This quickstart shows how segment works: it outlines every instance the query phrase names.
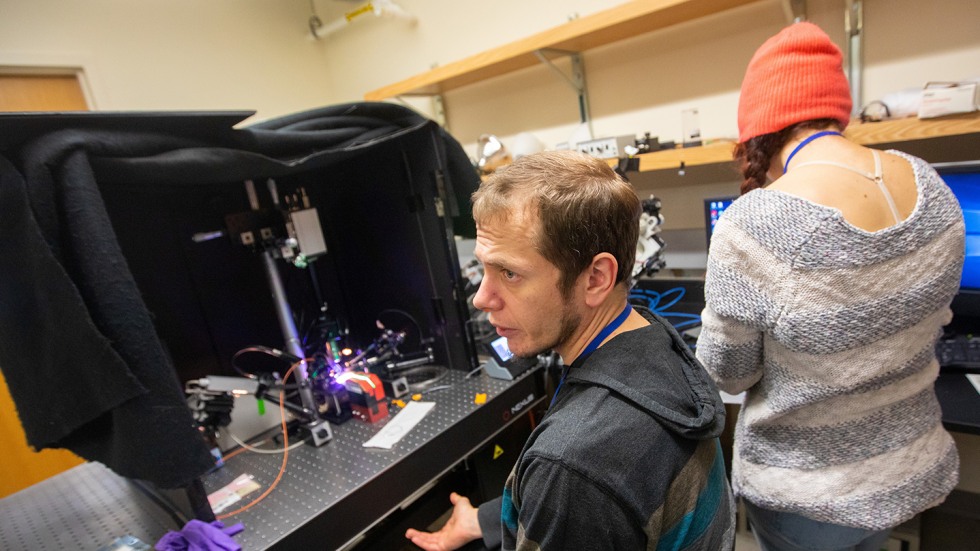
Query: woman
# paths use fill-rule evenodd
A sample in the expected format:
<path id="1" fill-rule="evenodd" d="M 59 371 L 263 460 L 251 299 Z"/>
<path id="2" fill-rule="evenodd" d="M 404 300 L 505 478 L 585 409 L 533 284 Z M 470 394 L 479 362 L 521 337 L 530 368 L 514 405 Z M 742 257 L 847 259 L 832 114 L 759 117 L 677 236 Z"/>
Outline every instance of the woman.
<path id="1" fill-rule="evenodd" d="M 941 424 L 941 413 L 933 387 L 939 369 L 933 346 L 951 315 L 949 305 L 958 287 L 965 245 L 962 214 L 952 193 L 924 161 L 896 151 L 879 152 L 855 144 L 841 134 L 848 123 L 852 104 L 839 50 L 816 25 L 796 22 L 765 42 L 751 60 L 743 82 L 738 112 L 739 141 L 734 154 L 744 176 L 742 195 L 722 216 L 712 237 L 705 287 L 706 305 L 696 354 L 723 391 L 747 394 L 736 428 L 732 488 L 745 500 L 749 518 L 763 550 L 878 550 L 892 528 L 943 500 L 958 481 L 958 457 L 954 443 Z"/>

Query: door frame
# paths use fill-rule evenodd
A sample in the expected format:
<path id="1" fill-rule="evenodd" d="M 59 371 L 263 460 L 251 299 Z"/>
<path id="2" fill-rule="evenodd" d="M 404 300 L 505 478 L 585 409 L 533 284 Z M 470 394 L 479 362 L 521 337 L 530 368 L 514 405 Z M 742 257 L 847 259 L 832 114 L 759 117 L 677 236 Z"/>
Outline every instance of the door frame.
<path id="1" fill-rule="evenodd" d="M 90 111 L 100 110 L 101 99 L 105 97 L 97 75 L 94 62 L 87 56 L 78 54 L 9 52 L 0 51 L 0 74 L 39 75 L 57 75 L 61 76 L 70 75 L 76 77 Z"/>

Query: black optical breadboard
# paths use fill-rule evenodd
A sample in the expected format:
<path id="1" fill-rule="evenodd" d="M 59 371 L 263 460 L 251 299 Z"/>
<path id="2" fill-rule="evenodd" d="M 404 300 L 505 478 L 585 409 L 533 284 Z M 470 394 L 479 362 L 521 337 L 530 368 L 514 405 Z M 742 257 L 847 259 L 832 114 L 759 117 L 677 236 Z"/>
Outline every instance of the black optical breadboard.
<path id="1" fill-rule="evenodd" d="M 96 550 L 109 545 L 117 538 L 130 535 L 151 546 L 165 534 L 180 527 L 175 519 L 130 481 L 115 474 L 100 463 L 85 463 L 0 500 L 0 548 L 6 551 L 27 550 L 42 550 L 61 551 L 67 549 Z"/>
<path id="2" fill-rule="evenodd" d="M 384 427 L 401 408 L 392 405 L 390 417 L 372 425 L 355 418 L 339 426 L 332 426 L 333 440 L 318 448 L 306 444 L 289 451 L 287 467 L 277 487 L 257 505 L 224 521 L 227 526 L 241 522 L 246 529 L 233 538 L 245 549 L 338 549 L 346 546 L 402 504 L 407 504 L 418 493 L 543 399 L 540 371 L 535 369 L 509 381 L 490 378 L 483 373 L 470 377 L 453 369 L 421 398 L 436 403 L 435 407 L 390 450 L 365 448 L 361 445 Z M 152 547 L 169 530 L 179 530 L 183 523 L 138 484 L 117 475 L 99 463 L 86 463 L 0 500 L 0 549 L 5 551 L 82 549 L 95 550 L 111 545 L 117 537 L 133 536 Z M 265 455 L 246 452 L 228 459 L 224 467 L 202 478 L 207 494 L 218 490 L 243 474 L 252 475 L 261 488 L 225 510 L 230 512 L 258 496 L 270 486 L 279 473 L 283 455 Z M 486 402 L 480 405 L 476 400 L 478 394 L 486 394 Z"/>
<path id="3" fill-rule="evenodd" d="M 371 424 L 355 418 L 339 426 L 332 426 L 333 440 L 318 448 L 306 445 L 289 451 L 286 469 L 276 489 L 255 506 L 226 520 L 226 524 L 241 522 L 247 529 L 234 538 L 246 549 L 291 548 L 312 548 L 333 549 L 345 546 L 387 514 L 397 508 L 505 427 L 511 419 L 524 413 L 542 397 L 535 370 L 524 374 L 514 381 L 495 380 L 482 373 L 468 378 L 462 371 L 450 370 L 438 384 L 447 388 L 425 392 L 421 400 L 435 402 L 435 407 L 390 450 L 362 447 L 401 410 L 392 405 L 388 419 Z M 244 474 L 252 475 L 261 488 L 224 511 L 229 512 L 252 500 L 274 481 L 280 470 L 282 456 L 246 453 L 229 458 L 223 468 L 207 476 L 204 481 L 207 492 L 212 493 Z M 478 394 L 486 394 L 486 404 L 478 404 L 475 399 Z"/>

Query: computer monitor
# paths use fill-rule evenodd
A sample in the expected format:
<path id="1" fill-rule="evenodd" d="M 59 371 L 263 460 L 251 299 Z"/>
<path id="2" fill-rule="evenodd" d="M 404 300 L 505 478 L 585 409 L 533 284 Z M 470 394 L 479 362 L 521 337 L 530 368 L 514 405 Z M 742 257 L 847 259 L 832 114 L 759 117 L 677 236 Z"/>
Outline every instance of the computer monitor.
<path id="1" fill-rule="evenodd" d="M 514 355 L 509 348 L 506 337 L 499 337 L 490 343 L 491 350 L 495 359 L 502 365 L 511 359 Z"/>
<path id="2" fill-rule="evenodd" d="M 960 204 L 964 218 L 966 235 L 965 252 L 965 259 L 960 286 L 960 290 L 953 304 L 953 309 L 956 316 L 980 317 L 980 160 L 934 164 L 933 166 L 953 192 Z"/>
<path id="3" fill-rule="evenodd" d="M 483 366 L 489 376 L 496 378 L 507 380 L 512 380 L 517 376 L 538 364 L 537 358 L 525 358 L 515 356 L 509 347 L 506 337 L 500 337 L 490 342 L 489 347 L 488 346 L 491 357 Z"/>
<path id="4" fill-rule="evenodd" d="M 723 196 L 704 199 L 705 226 L 706 236 L 706 245 L 710 249 L 710 241 L 716 224 L 721 215 L 733 202 L 738 196 Z"/>

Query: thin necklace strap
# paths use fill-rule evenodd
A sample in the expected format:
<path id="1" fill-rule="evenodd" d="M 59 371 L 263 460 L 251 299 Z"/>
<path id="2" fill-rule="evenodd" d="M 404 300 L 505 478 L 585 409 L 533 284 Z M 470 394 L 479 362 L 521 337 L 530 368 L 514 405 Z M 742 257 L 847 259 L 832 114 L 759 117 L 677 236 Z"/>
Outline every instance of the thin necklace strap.
<path id="1" fill-rule="evenodd" d="M 841 136 L 843 133 L 836 131 L 822 131 L 811 135 L 805 139 L 794 148 L 788 157 L 784 165 L 783 174 L 787 173 L 788 166 L 795 155 L 803 148 L 814 140 L 824 136 L 833 135 Z"/>

